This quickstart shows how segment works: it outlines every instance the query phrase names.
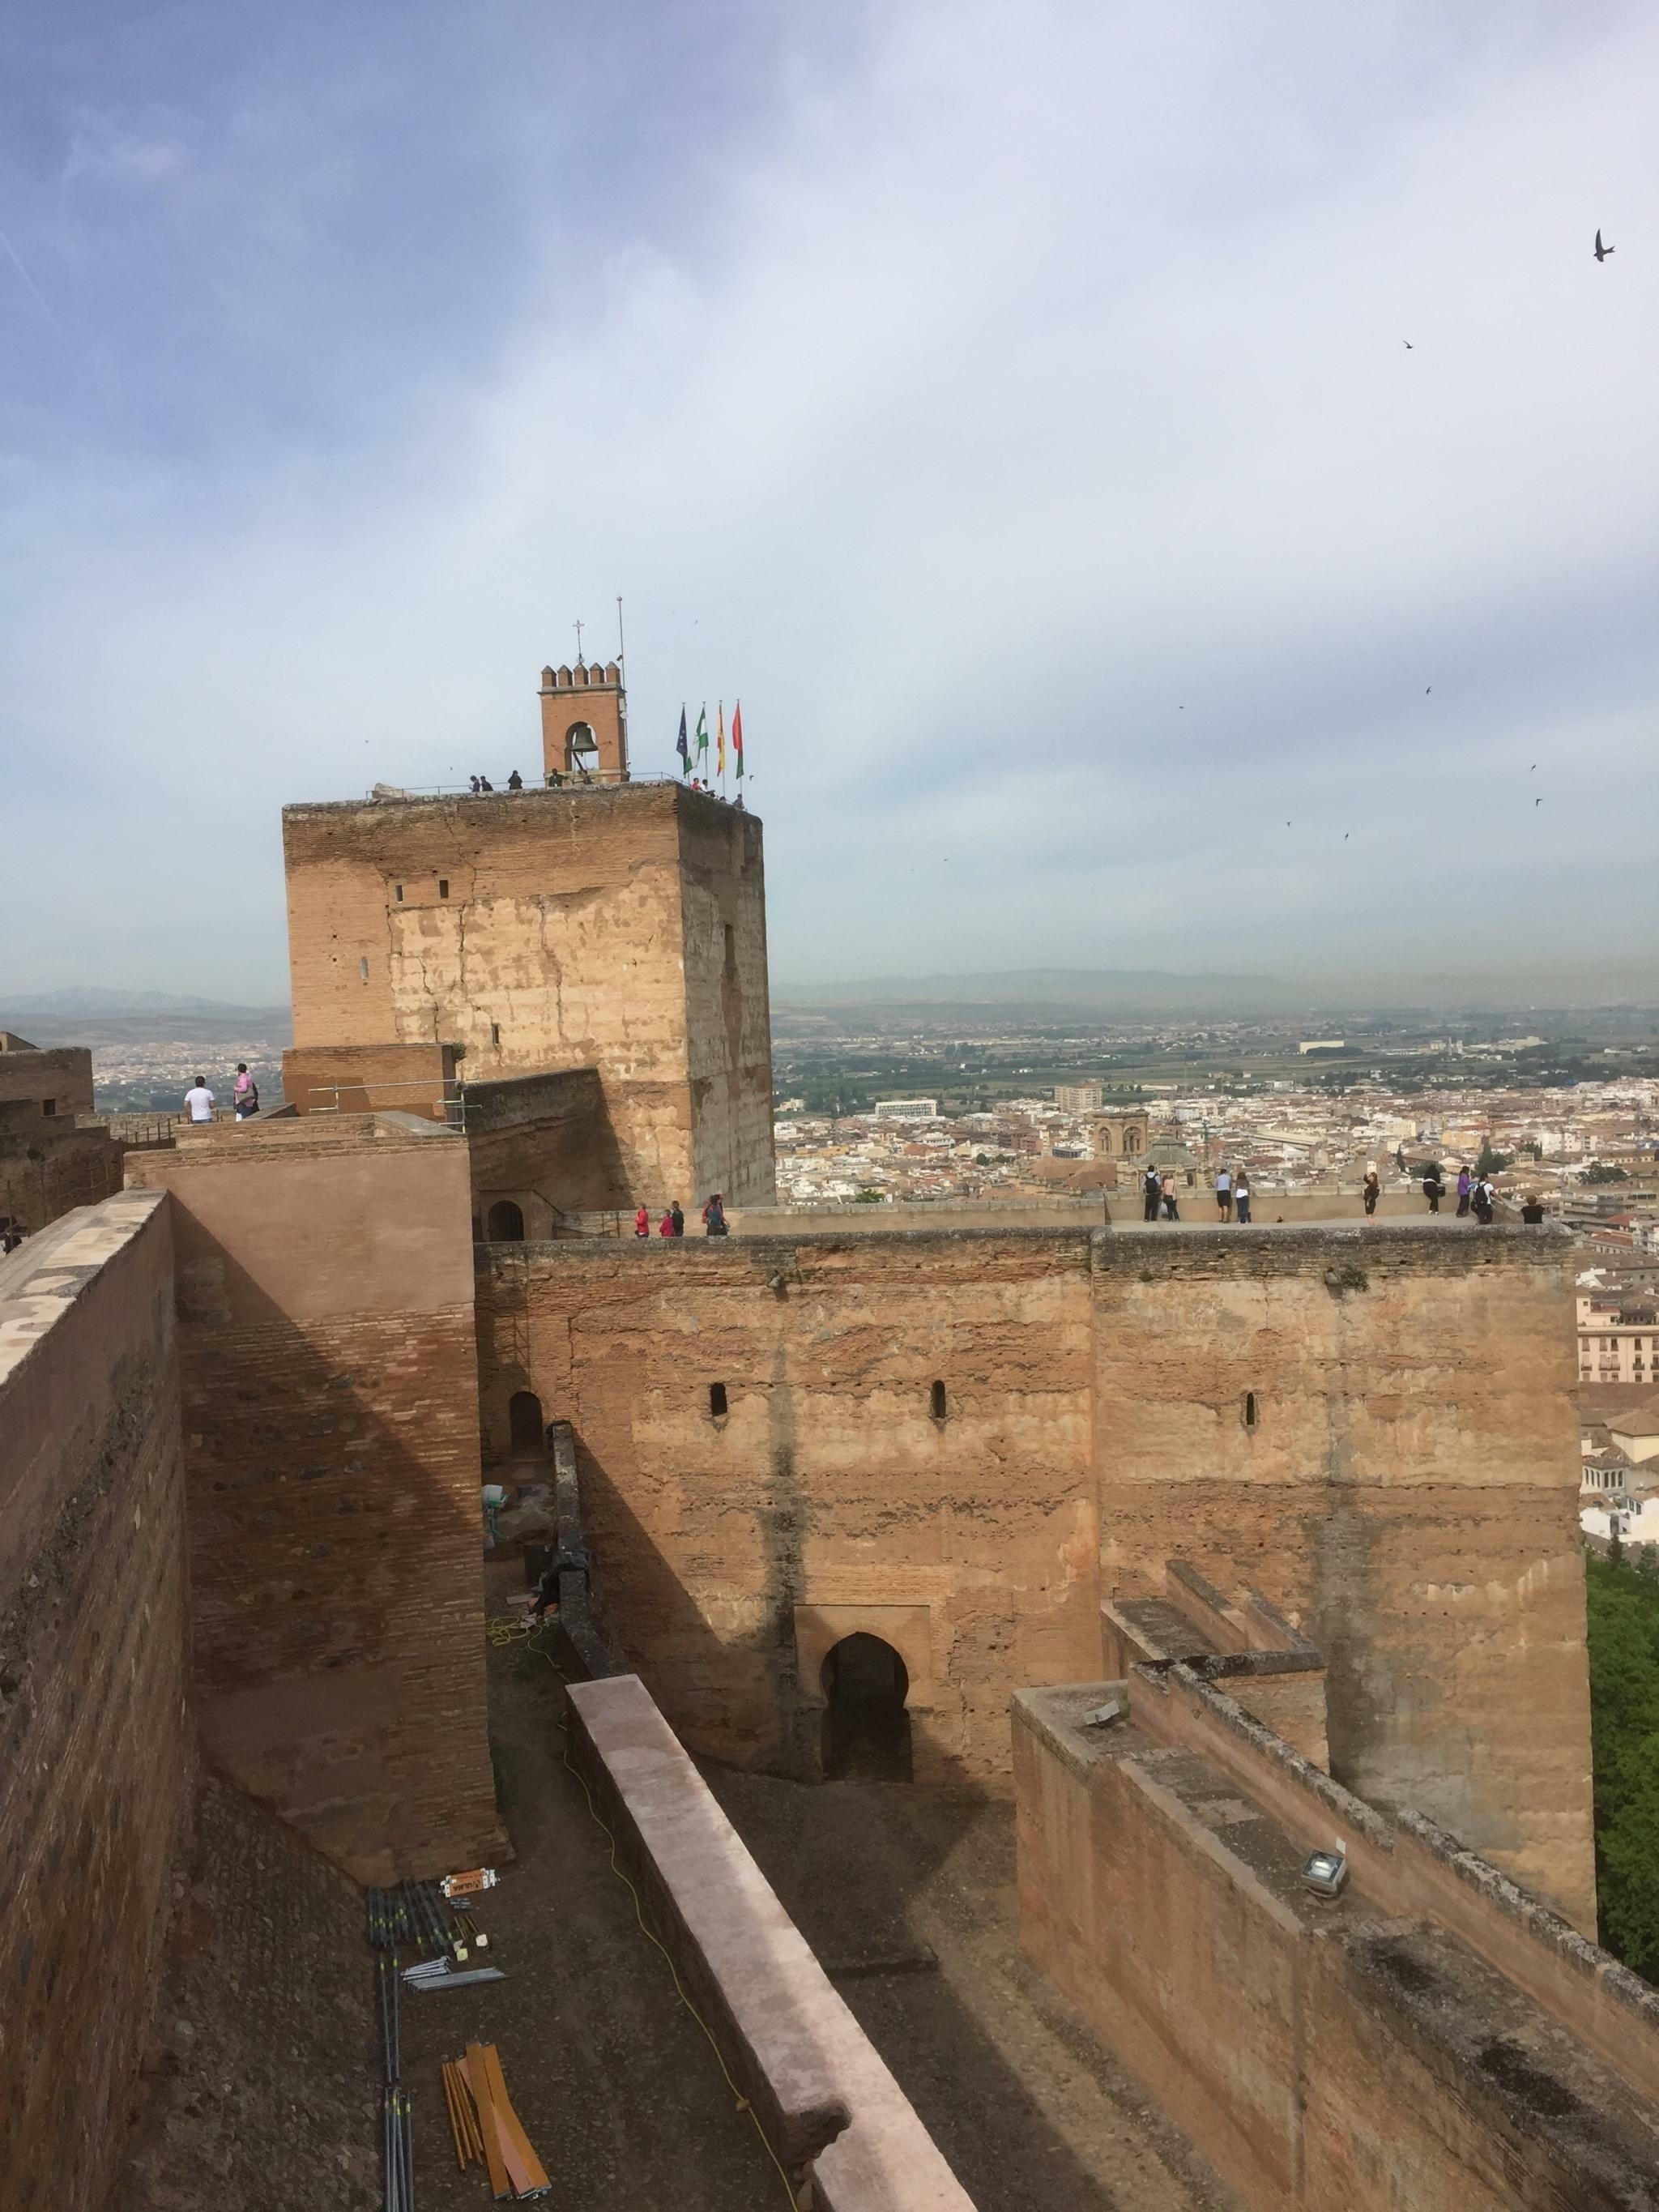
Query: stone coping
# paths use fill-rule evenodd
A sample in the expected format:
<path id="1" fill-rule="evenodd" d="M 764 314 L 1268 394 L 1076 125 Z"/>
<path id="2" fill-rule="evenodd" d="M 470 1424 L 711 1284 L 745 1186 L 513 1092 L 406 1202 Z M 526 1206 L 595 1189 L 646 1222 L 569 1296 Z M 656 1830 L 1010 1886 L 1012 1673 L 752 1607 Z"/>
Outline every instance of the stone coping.
<path id="1" fill-rule="evenodd" d="M 60 1218 L 0 1261 L 0 1389 L 3 1387 L 107 1262 L 142 1233 L 165 1203 L 163 1193 L 129 1190 Z"/>
<path id="2" fill-rule="evenodd" d="M 572 1756 L 602 1801 L 677 1962 L 786 2166 L 811 2172 L 811 2203 L 823 2212 L 972 2212 L 972 2204 L 896 2083 L 790 1918 L 636 1675 L 570 1685 Z"/>

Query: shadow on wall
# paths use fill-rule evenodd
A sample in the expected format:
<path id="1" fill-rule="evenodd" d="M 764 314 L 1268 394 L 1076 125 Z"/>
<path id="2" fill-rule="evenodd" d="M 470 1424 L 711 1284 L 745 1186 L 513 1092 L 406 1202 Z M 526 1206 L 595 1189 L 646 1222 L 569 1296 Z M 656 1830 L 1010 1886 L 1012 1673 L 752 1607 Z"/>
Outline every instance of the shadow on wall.
<path id="1" fill-rule="evenodd" d="M 362 1312 L 299 1325 L 179 1206 L 178 1301 L 185 1431 L 195 1676 L 202 1737 L 210 1757 L 242 1789 L 277 1812 L 358 1880 L 381 1882 L 483 1857 L 501 1848 L 486 1738 L 475 1373 L 470 1316 L 461 1310 Z"/>

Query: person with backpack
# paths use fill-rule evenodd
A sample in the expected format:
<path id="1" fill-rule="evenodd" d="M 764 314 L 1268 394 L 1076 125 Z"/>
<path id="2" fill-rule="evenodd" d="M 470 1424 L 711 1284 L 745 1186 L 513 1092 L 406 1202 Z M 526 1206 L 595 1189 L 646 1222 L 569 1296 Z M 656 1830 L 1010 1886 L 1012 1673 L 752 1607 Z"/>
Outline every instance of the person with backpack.
<path id="1" fill-rule="evenodd" d="M 1474 1184 L 1472 1201 L 1476 1218 L 1480 1225 L 1491 1225 L 1494 1218 L 1496 1190 L 1490 1176 L 1483 1176 Z"/>
<path id="2" fill-rule="evenodd" d="M 259 1112 L 259 1101 L 257 1084 L 248 1071 L 246 1063 L 239 1063 L 234 1089 L 234 1101 L 235 1117 L 239 1121 Z"/>
<path id="3" fill-rule="evenodd" d="M 721 1194 L 716 1192 L 710 1198 L 702 1210 L 702 1217 L 704 1223 L 706 1235 L 709 1237 L 724 1237 L 728 1234 L 728 1225 L 725 1215 Z"/>
<path id="4" fill-rule="evenodd" d="M 1149 1165 L 1143 1176 L 1143 1221 L 1154 1223 L 1158 1218 L 1163 1188 L 1161 1177 L 1156 1166 Z"/>

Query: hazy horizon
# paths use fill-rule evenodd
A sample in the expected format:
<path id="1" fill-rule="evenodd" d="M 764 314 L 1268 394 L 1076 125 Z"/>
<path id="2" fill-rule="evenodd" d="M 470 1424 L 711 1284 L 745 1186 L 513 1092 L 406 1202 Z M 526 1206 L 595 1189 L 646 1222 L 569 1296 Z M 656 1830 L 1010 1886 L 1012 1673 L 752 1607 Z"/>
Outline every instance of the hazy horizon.
<path id="1" fill-rule="evenodd" d="M 888 7 L 568 4 L 170 5 L 139 14 L 95 0 L 77 13 L 17 15 L 0 103 L 0 662 L 6 672 L 0 994 L 93 981 L 275 1004 L 285 995 L 280 805 L 538 768 L 537 671 L 613 643 L 624 594 L 635 766 L 666 773 L 681 706 L 744 704 L 750 805 L 767 823 L 770 953 L 779 995 L 847 978 L 1040 966 L 1365 977 L 1599 972 L 1607 940 L 1659 942 L 1659 876 L 1617 854 L 1613 830 L 1659 817 L 1659 629 L 1651 618 L 1659 462 L 1650 389 L 1659 322 L 1659 180 L 1649 145 L 1659 18 L 1616 0 L 1337 12 L 1306 5 L 897 0 Z"/>

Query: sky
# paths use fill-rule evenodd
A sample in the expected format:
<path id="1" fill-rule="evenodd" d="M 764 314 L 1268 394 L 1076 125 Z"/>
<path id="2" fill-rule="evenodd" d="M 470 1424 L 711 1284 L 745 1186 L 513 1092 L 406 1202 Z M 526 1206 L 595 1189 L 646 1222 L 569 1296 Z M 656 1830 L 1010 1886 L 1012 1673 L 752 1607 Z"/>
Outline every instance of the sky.
<path id="1" fill-rule="evenodd" d="M 743 701 L 750 806 L 765 819 L 773 983 L 1046 966 L 1251 971 L 1297 978 L 1627 966 L 1659 944 L 1659 623 L 1654 617 L 1659 529 L 1659 172 L 1650 144 L 1659 15 L 1596 0 L 1380 0 L 1362 8 L 1214 0 L 471 0 L 0 2 L 0 991 L 99 985 L 276 1001 L 286 995 L 280 805 L 537 769 L 538 669 L 613 642 L 623 595 L 635 769 L 669 773 L 679 710 Z"/>

